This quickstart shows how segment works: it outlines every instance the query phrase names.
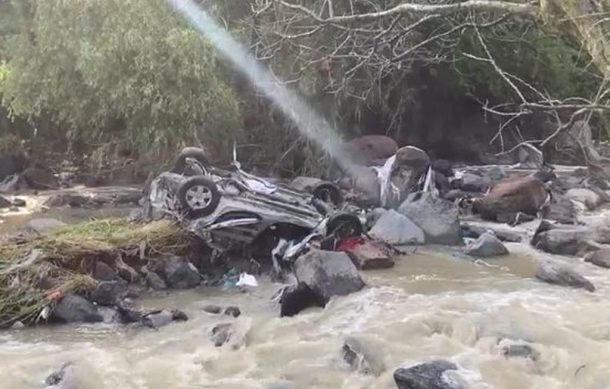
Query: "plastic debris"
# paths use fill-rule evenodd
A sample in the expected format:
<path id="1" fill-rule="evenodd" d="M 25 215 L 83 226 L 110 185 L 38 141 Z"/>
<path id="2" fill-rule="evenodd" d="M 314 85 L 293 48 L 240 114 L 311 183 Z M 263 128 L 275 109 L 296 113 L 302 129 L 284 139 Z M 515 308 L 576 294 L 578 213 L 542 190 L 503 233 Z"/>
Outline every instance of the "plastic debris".
<path id="1" fill-rule="evenodd" d="M 258 283 L 255 277 L 254 276 L 247 273 L 241 273 L 239 279 L 236 284 L 237 287 L 247 286 L 250 287 L 257 287 Z"/>

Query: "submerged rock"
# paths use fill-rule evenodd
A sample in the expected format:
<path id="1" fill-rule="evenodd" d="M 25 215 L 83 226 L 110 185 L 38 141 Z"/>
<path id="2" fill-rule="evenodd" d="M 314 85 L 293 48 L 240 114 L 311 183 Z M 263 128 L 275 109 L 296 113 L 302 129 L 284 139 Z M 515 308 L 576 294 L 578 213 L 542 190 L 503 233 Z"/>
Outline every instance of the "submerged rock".
<path id="1" fill-rule="evenodd" d="M 298 258 L 295 262 L 294 268 L 296 277 L 299 283 L 304 283 L 316 294 L 321 301 L 325 304 L 334 296 L 341 295 L 346 295 L 361 290 L 365 285 L 357 269 L 347 254 L 340 252 L 313 250 L 308 253 Z"/>
<path id="2" fill-rule="evenodd" d="M 517 232 L 505 230 L 497 227 L 492 228 L 473 225 L 466 223 L 461 223 L 461 233 L 462 237 L 477 239 L 486 232 L 490 231 L 499 239 L 504 242 L 520 242 L 523 240 L 521 235 Z"/>
<path id="3" fill-rule="evenodd" d="M 400 207 L 398 211 L 412 221 L 424 231 L 426 243 L 432 243 L 450 245 L 459 245 L 463 243 L 460 236 L 459 207 L 453 203 L 436 197 L 429 193 L 417 193 L 410 196 Z"/>
<path id="4" fill-rule="evenodd" d="M 222 307 L 215 305 L 207 305 L 203 307 L 203 311 L 213 314 L 220 314 L 222 311 Z"/>
<path id="5" fill-rule="evenodd" d="M 462 389 L 464 386 L 449 379 L 445 378 L 445 372 L 452 370 L 457 370 L 458 368 L 455 364 L 444 360 L 438 360 L 406 368 L 397 369 L 394 373 L 394 379 L 399 389 Z"/>
<path id="6" fill-rule="evenodd" d="M 213 327 L 211 334 L 211 339 L 215 347 L 220 347 L 225 344 L 230 340 L 231 335 L 232 323 L 222 323 Z"/>
<path id="7" fill-rule="evenodd" d="M 465 250 L 466 254 L 476 257 L 486 258 L 491 257 L 507 255 L 510 254 L 508 250 L 502 243 L 493 233 L 489 232 L 484 232 L 478 239 L 467 246 Z"/>
<path id="8" fill-rule="evenodd" d="M 507 358 L 527 358 L 536 361 L 540 358 L 540 353 L 528 344 L 510 344 L 502 347 L 501 351 L 503 356 Z"/>
<path id="9" fill-rule="evenodd" d="M 575 288 L 582 288 L 590 292 L 594 292 L 596 287 L 587 279 L 572 269 L 547 262 L 541 262 L 536 273 L 535 277 L 540 280 L 547 283 L 562 286 L 567 286 Z"/>
<path id="10" fill-rule="evenodd" d="M 323 307 L 325 303 L 315 292 L 304 283 L 300 282 L 297 286 L 291 287 L 284 290 L 280 299 L 280 317 L 290 317 L 295 315 L 307 308 L 312 307 Z"/>
<path id="11" fill-rule="evenodd" d="M 70 323 L 84 322 L 87 323 L 103 322 L 103 317 L 98 312 L 97 307 L 89 301 L 79 295 L 69 294 L 62 298 L 62 299 L 53 310 L 52 315 L 53 319 L 61 322 Z"/>
<path id="12" fill-rule="evenodd" d="M 67 362 L 61 366 L 57 371 L 55 371 L 45 378 L 44 383 L 45 385 L 50 386 L 60 387 L 60 384 L 64 383 L 64 381 L 70 373 L 69 370 L 74 368 L 74 364 L 71 362 Z M 63 385 L 61 387 L 66 387 Z"/>
<path id="13" fill-rule="evenodd" d="M 378 240 L 394 245 L 419 244 L 423 244 L 425 240 L 424 232 L 414 223 L 405 216 L 393 210 L 389 210 L 382 215 L 370 231 L 369 234 L 372 238 Z"/>
<path id="14" fill-rule="evenodd" d="M 585 256 L 585 261 L 593 264 L 597 266 L 610 269 L 610 249 L 606 248 L 602 249 L 590 253 Z"/>
<path id="15" fill-rule="evenodd" d="M 168 324 L 174 321 L 187 321 L 188 317 L 185 313 L 179 310 L 175 309 L 173 310 L 168 310 L 156 311 L 145 314 L 140 321 L 144 325 L 148 327 L 155 328 L 159 328 Z"/>
<path id="16" fill-rule="evenodd" d="M 224 310 L 224 314 L 230 316 L 237 318 L 238 317 L 241 315 L 241 312 L 239 308 L 235 306 L 229 306 L 231 307 L 228 307 Z"/>
<path id="17" fill-rule="evenodd" d="M 375 376 L 379 376 L 385 371 L 385 367 L 381 357 L 373 353 L 371 345 L 361 339 L 351 336 L 345 339 L 342 349 L 343 359 L 355 370 L 363 374 L 370 374 Z"/>
<path id="18" fill-rule="evenodd" d="M 163 274 L 166 282 L 169 287 L 175 289 L 187 289 L 199 286 L 201 282 L 201 277 L 195 266 L 183 258 L 177 257 L 170 257 L 165 260 L 163 266 Z"/>

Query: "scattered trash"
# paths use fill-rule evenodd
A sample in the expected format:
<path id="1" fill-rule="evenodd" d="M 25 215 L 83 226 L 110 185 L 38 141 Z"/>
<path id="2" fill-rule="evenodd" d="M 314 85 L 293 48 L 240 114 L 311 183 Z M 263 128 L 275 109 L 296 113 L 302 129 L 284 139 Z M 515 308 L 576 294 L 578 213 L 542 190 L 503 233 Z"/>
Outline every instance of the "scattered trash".
<path id="1" fill-rule="evenodd" d="M 240 287 L 245 287 L 243 286 L 252 287 L 258 287 L 258 283 L 255 277 L 254 276 L 247 273 L 241 273 L 239 279 L 235 285 L 235 286 Z"/>

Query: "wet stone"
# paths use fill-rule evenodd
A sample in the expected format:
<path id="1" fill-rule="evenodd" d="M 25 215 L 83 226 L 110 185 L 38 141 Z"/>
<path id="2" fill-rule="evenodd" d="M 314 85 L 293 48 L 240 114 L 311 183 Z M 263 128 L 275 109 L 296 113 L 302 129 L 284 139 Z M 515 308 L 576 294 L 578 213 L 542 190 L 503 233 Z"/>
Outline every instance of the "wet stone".
<path id="1" fill-rule="evenodd" d="M 235 317 L 235 318 L 240 316 L 241 314 L 241 312 L 239 308 L 234 306 L 229 306 L 231 307 L 227 307 L 224 311 L 224 314 L 230 316 Z"/>
<path id="2" fill-rule="evenodd" d="M 164 280 L 158 275 L 155 272 L 149 271 L 146 274 L 146 282 L 148 286 L 154 290 L 158 291 L 159 290 L 163 290 L 167 289 L 167 286 Z"/>
<path id="3" fill-rule="evenodd" d="M 229 341 L 231 335 L 232 323 L 222 323 L 215 326 L 212 330 L 211 335 L 211 339 L 215 346 L 216 347 L 220 347 Z"/>
<path id="4" fill-rule="evenodd" d="M 12 202 L 12 205 L 16 207 L 26 207 L 26 205 L 27 205 L 25 200 L 20 198 L 14 198 Z"/>
<path id="5" fill-rule="evenodd" d="M 222 312 L 222 308 L 220 306 L 214 305 L 207 305 L 203 307 L 203 311 L 213 314 L 219 314 Z"/>
<path id="6" fill-rule="evenodd" d="M 438 360 L 406 368 L 397 369 L 394 373 L 394 379 L 396 384 L 399 389 L 463 389 L 464 385 L 446 379 L 445 372 L 458 369 L 455 364 L 444 360 Z"/>
<path id="7" fill-rule="evenodd" d="M 0 196 L 0 209 L 4 209 L 9 208 L 12 206 L 12 202 L 4 197 L 2 196 Z"/>
<path id="8" fill-rule="evenodd" d="M 386 370 L 381 357 L 372 352 L 372 347 L 363 340 L 352 336 L 345 339 L 342 349 L 343 359 L 355 370 L 363 374 L 368 374 L 376 376 L 380 375 Z"/>
<path id="9" fill-rule="evenodd" d="M 585 261 L 600 267 L 606 268 L 610 269 L 610 249 L 600 249 L 600 250 L 590 253 L 585 256 Z"/>
<path id="10" fill-rule="evenodd" d="M 58 321 L 68 323 L 85 322 L 87 323 L 102 322 L 103 318 L 98 312 L 96 306 L 89 301 L 82 297 L 77 295 L 69 294 L 64 297 L 53 310 L 52 314 L 52 318 Z"/>
<path id="11" fill-rule="evenodd" d="M 128 291 L 128 284 L 124 281 L 101 281 L 91 294 L 91 300 L 101 305 L 109 306 L 113 305 L 118 301 L 127 295 Z"/>
<path id="12" fill-rule="evenodd" d="M 551 284 L 576 288 L 581 288 L 591 292 L 595 291 L 594 285 L 587 279 L 575 271 L 569 268 L 545 262 L 541 262 L 535 277 L 544 282 Z"/>

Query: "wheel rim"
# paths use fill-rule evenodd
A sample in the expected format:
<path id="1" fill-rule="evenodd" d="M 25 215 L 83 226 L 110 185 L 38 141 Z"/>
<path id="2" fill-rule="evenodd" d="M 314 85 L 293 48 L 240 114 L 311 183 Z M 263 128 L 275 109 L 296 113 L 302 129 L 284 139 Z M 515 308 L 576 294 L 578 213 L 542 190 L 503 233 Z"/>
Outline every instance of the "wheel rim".
<path id="1" fill-rule="evenodd" d="M 202 209 L 207 207 L 211 204 L 213 196 L 212 191 L 208 188 L 202 185 L 198 185 L 192 187 L 187 190 L 186 195 L 186 201 L 190 208 L 197 210 Z"/>

